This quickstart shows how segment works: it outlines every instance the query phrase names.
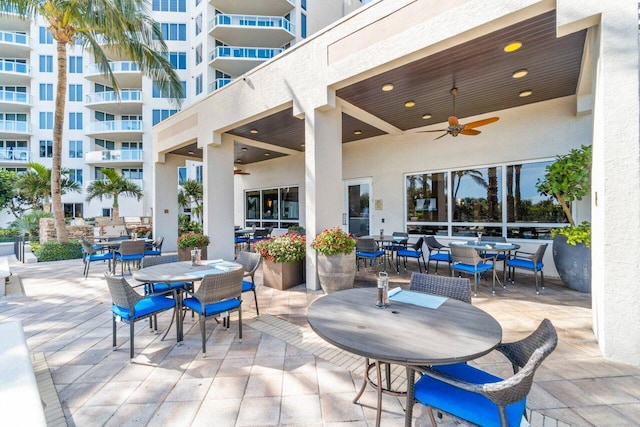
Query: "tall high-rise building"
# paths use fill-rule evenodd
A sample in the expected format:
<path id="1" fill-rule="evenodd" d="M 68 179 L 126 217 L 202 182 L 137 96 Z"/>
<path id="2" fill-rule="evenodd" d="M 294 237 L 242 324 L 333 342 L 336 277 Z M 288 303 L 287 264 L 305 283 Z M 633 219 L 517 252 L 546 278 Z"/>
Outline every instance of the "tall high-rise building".
<path id="1" fill-rule="evenodd" d="M 120 200 L 120 211 L 123 216 L 151 215 L 152 198 L 151 127 L 178 111 L 172 101 L 140 72 L 136 64 L 123 57 L 111 57 L 111 67 L 121 87 L 120 99 L 116 98 L 108 81 L 95 65 L 92 54 L 79 44 L 68 49 L 68 89 L 65 117 L 62 164 L 70 171 L 69 176 L 81 184 L 83 192 L 63 195 L 65 215 L 69 217 L 109 216 L 112 203 L 110 199 L 86 201 L 84 191 L 91 181 L 103 179 L 102 168 L 113 168 L 142 187 L 145 196 L 139 201 L 125 197 Z M 169 50 L 169 59 L 182 81 L 186 95 L 183 108 L 214 91 L 361 6 L 360 0 L 152 0 L 150 14 L 160 25 Z M 57 78 L 55 43 L 43 19 L 23 20 L 5 5 L 0 5 L 0 168 L 25 172 L 29 161 L 51 166 L 55 91 Z M 0 227 L 14 218 L 4 211 L 0 216 Z"/>

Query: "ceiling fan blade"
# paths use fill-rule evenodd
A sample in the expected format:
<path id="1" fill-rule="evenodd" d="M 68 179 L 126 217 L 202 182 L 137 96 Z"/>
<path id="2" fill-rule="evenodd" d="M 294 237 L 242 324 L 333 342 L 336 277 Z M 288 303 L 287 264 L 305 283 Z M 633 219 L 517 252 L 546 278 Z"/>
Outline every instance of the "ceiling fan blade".
<path id="1" fill-rule="evenodd" d="M 447 129 L 443 129 L 439 130 L 428 130 L 418 131 L 415 133 L 419 133 L 434 132 L 447 132 Z"/>
<path id="2" fill-rule="evenodd" d="M 250 175 L 250 173 L 249 172 L 245 172 L 239 169 L 235 169 L 234 171 L 234 175 Z"/>
<path id="3" fill-rule="evenodd" d="M 469 123 L 468 123 L 464 125 L 464 129 L 468 129 L 483 126 L 488 124 L 493 123 L 499 120 L 499 117 L 493 117 Z"/>
<path id="4" fill-rule="evenodd" d="M 445 132 L 444 134 L 434 139 L 434 141 L 439 139 L 447 135 L 448 133 L 449 135 L 449 132 Z"/>
<path id="5" fill-rule="evenodd" d="M 459 125 L 459 119 L 455 116 L 449 116 L 448 118 L 448 122 L 449 126 L 454 126 L 454 127 Z"/>
<path id="6" fill-rule="evenodd" d="M 469 135 L 473 136 L 477 135 L 481 133 L 482 132 L 474 129 L 463 129 L 463 130 L 458 133 L 464 135 Z"/>

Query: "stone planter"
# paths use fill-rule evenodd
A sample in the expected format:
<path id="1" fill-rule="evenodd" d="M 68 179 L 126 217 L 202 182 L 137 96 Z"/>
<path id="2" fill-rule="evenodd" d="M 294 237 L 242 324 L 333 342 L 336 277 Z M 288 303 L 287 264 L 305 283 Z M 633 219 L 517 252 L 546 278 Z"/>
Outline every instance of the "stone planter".
<path id="1" fill-rule="evenodd" d="M 181 261 L 190 261 L 191 259 L 191 248 L 187 249 L 180 249 L 179 247 L 178 252 L 178 260 Z M 203 247 L 205 248 L 201 248 L 201 260 L 206 260 L 207 258 L 207 247 Z"/>
<path id="2" fill-rule="evenodd" d="M 280 290 L 284 290 L 300 284 L 304 283 L 303 274 L 303 260 L 291 263 L 275 263 L 265 259 L 263 265 L 263 284 L 269 287 Z"/>
<path id="3" fill-rule="evenodd" d="M 558 234 L 554 239 L 553 244 L 553 256 L 556 268 L 561 279 L 565 285 L 571 289 L 581 292 L 587 293 L 591 293 L 591 254 L 590 249 L 583 244 L 571 245 L 567 243 L 567 237 Z"/>
<path id="4" fill-rule="evenodd" d="M 325 293 L 335 292 L 341 290 L 353 288 L 356 271 L 355 256 L 355 250 L 351 254 L 329 255 L 318 254 L 318 277 L 322 288 Z"/>

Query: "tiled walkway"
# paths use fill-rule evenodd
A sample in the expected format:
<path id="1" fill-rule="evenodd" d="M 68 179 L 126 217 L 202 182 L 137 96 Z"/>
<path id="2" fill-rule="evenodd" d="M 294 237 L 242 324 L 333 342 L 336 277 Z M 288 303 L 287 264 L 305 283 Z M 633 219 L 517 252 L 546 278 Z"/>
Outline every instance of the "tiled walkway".
<path id="1" fill-rule="evenodd" d="M 0 321 L 15 319 L 22 321 L 34 359 L 45 356 L 68 426 L 114 425 L 255 426 L 297 425 L 312 426 L 374 426 L 375 393 L 369 388 L 362 400 L 363 406 L 351 402 L 362 380 L 362 359 L 331 347 L 312 332 L 306 322 L 306 310 L 310 302 L 323 294 L 298 287 L 284 292 L 260 286 L 259 302 L 262 315 L 256 318 L 251 297 L 245 299 L 243 341 L 237 339 L 237 323 L 234 318 L 228 331 L 210 321 L 207 358 L 201 358 L 198 322 L 186 317 L 184 345 L 176 345 L 172 330 L 164 342 L 141 322 L 136 328 L 134 364 L 128 361 L 128 326 L 123 324 L 118 330 L 118 349 L 114 352 L 111 346 L 110 300 L 100 265 L 94 264 L 89 279 L 83 279 L 80 260 L 24 265 L 12 263 L 12 271 L 21 277 L 26 296 L 12 296 L 0 301 Z M 640 418 L 640 368 L 606 361 L 601 357 L 591 330 L 590 296 L 568 290 L 549 279 L 547 289 L 537 297 L 530 282 L 524 281 L 492 296 L 486 288 L 481 288 L 473 303 L 496 317 L 503 327 L 505 341 L 519 339 L 532 331 L 544 317 L 550 318 L 558 330 L 559 346 L 538 371 L 528 402 L 532 426 L 604 426 L 637 425 Z M 403 426 L 403 399 L 384 396 L 382 426 Z M 510 367 L 501 355 L 495 352 L 475 362 L 498 375 L 509 375 Z M 416 404 L 414 425 L 430 425 L 424 412 Z M 375 276 L 363 271 L 358 277 L 357 286 L 373 285 Z M 408 274 L 393 275 L 392 280 L 402 285 L 408 283 Z M 160 328 L 169 324 L 169 315 L 159 318 Z M 445 418 L 443 425 L 456 425 L 452 420 Z M 401 374 L 395 381 L 403 382 Z"/>

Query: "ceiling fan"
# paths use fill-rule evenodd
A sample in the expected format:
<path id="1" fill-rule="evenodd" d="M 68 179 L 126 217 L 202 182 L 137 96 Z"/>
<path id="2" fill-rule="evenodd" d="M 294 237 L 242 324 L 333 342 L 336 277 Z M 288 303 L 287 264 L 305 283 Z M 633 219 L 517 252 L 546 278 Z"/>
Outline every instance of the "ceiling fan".
<path id="1" fill-rule="evenodd" d="M 234 175 L 250 175 L 250 173 L 248 172 L 246 172 L 236 167 L 234 167 Z"/>
<path id="2" fill-rule="evenodd" d="M 500 117 L 492 117 L 485 119 L 464 124 L 460 124 L 458 117 L 455 116 L 455 100 L 458 90 L 455 86 L 450 91 L 453 98 L 453 115 L 448 117 L 448 127 L 441 130 L 434 130 L 418 131 L 421 132 L 445 132 L 444 134 L 434 139 L 435 140 L 442 138 L 448 134 L 455 137 L 459 134 L 472 136 L 480 134 L 482 132 L 474 128 L 482 126 L 498 121 Z"/>

